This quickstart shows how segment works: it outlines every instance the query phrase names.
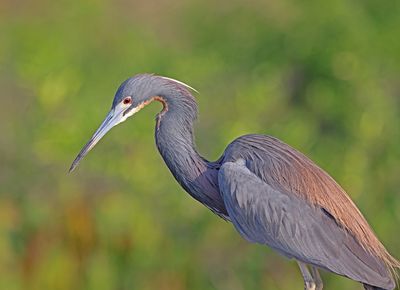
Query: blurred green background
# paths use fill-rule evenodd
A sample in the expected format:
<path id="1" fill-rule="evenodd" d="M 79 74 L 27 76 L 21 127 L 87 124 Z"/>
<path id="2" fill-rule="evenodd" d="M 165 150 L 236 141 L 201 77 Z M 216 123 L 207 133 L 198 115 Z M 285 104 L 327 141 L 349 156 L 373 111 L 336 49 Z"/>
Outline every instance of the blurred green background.
<path id="1" fill-rule="evenodd" d="M 389 250 L 400 259 L 400 36 L 400 1 L 345 0 L 329 1 L 262 0 L 240 1 L 130 1 L 126 0 L 54 1 L 2 1 L 0 6 L 0 289 L 49 289 L 53 290 L 74 289 L 203 290 L 302 289 L 302 279 L 295 263 L 282 258 L 266 247 L 248 244 L 233 228 L 187 195 L 173 179 L 156 150 L 153 139 L 154 117 L 161 107 L 154 104 L 111 132 L 73 174 L 66 174 L 70 163 L 107 113 L 118 85 L 127 78 L 140 72 L 152 72 L 182 80 L 200 91 L 198 97 L 200 115 L 196 130 L 198 150 L 211 161 L 217 159 L 229 142 L 239 135 L 252 132 L 274 135 L 307 154 L 341 183 L 355 201 Z M 326 289 L 361 289 L 360 285 L 344 278 L 324 273 Z"/>

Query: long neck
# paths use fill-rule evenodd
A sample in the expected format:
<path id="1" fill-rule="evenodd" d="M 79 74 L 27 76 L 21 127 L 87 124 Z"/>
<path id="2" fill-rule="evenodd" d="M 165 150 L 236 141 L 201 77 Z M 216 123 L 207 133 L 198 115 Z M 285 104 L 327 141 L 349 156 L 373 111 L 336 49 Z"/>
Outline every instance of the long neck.
<path id="1" fill-rule="evenodd" d="M 182 112 L 173 107 L 168 102 L 168 111 L 163 112 L 158 115 L 155 134 L 157 147 L 167 165 L 174 175 L 183 186 L 190 186 L 200 174 L 206 171 L 210 163 L 202 157 L 200 155 L 195 148 L 193 132 L 193 120 L 182 117 Z"/>
<path id="2" fill-rule="evenodd" d="M 218 183 L 218 164 L 208 161 L 202 157 L 200 155 L 195 148 L 193 130 L 193 124 L 196 118 L 197 112 L 195 103 L 188 103 L 187 96 L 175 95 L 174 96 L 165 95 L 160 98 L 164 105 L 164 110 L 158 115 L 157 120 L 155 137 L 158 149 L 168 167 L 176 179 L 187 192 L 197 200 L 204 204 L 216 213 L 222 216 L 226 215 L 224 204 L 219 192 Z M 194 102 L 194 97 L 188 101 Z"/>

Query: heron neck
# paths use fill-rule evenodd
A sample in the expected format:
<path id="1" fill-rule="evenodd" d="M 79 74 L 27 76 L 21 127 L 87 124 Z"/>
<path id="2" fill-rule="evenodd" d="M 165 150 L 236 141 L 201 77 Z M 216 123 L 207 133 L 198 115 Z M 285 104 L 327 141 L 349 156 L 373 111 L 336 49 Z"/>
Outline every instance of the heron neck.
<path id="1" fill-rule="evenodd" d="M 195 147 L 193 128 L 193 121 L 187 118 L 179 112 L 169 107 L 167 112 L 164 114 L 161 112 L 157 118 L 156 133 L 156 143 L 159 151 L 167 165 L 179 182 L 184 186 L 194 182 L 199 175 L 206 171 L 210 162 L 203 158 L 197 151 Z"/>
<path id="2" fill-rule="evenodd" d="M 218 188 L 218 164 L 213 162 L 209 162 L 198 153 L 195 147 L 193 128 L 196 112 L 188 112 L 191 108 L 187 106 L 175 106 L 172 104 L 168 104 L 168 111 L 160 113 L 157 119 L 156 132 L 155 134 L 157 147 L 165 162 L 175 178 L 186 191 L 193 197 L 221 216 L 226 217 L 226 210 Z"/>

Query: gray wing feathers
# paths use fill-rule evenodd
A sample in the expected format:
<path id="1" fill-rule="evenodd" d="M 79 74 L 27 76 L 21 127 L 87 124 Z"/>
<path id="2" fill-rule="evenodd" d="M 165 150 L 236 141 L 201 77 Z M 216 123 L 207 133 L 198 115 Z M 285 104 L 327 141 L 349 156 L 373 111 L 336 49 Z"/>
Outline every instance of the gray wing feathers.
<path id="1" fill-rule="evenodd" d="M 249 241 L 267 245 L 284 255 L 331 271 L 358 281 L 390 289 L 394 287 L 393 282 L 388 278 L 386 269 L 382 263 L 363 249 L 348 232 L 339 226 L 331 216 L 322 209 L 311 205 L 297 197 L 274 189 L 251 172 L 245 165 L 244 159 L 236 162 L 227 162 L 222 165 L 218 176 L 219 185 L 228 213 L 236 229 Z M 376 285 L 377 281 L 381 281 L 381 285 Z"/>

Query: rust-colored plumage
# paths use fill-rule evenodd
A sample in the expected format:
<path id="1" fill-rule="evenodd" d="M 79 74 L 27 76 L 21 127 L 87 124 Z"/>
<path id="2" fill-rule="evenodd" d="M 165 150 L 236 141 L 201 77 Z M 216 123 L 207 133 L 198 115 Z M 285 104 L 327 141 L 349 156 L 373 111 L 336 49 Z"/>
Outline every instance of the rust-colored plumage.
<path id="1" fill-rule="evenodd" d="M 342 187 L 331 177 L 323 170 L 302 153 L 277 139 L 272 137 L 257 135 L 252 135 L 252 143 L 259 143 L 258 148 L 263 148 L 268 154 L 269 161 L 268 172 L 257 172 L 270 184 L 278 189 L 283 188 L 289 192 L 294 193 L 313 204 L 324 208 L 343 227 L 350 232 L 365 249 L 382 260 L 388 267 L 394 276 L 398 276 L 394 268 L 400 268 L 400 263 L 393 257 L 389 253 L 376 236 L 364 217 Z M 262 156 L 265 162 L 265 155 Z"/>

